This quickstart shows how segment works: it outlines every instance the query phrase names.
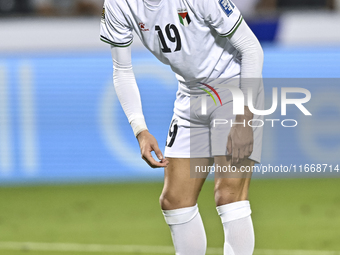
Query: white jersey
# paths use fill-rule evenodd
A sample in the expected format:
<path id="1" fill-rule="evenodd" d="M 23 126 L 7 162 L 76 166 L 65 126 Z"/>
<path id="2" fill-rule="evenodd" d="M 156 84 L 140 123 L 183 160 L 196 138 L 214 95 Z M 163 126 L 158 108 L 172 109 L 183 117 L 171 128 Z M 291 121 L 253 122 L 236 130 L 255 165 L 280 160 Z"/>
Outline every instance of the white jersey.
<path id="1" fill-rule="evenodd" d="M 209 78 L 230 78 L 240 75 L 240 55 L 225 37 L 231 35 L 242 22 L 242 16 L 234 3 L 229 0 L 160 0 L 156 3 L 152 3 L 152 0 L 105 0 L 101 26 L 101 40 L 119 47 L 129 46 L 133 40 L 133 30 L 138 35 L 145 47 L 155 55 L 164 64 L 170 65 L 180 83 L 180 87 L 189 88 L 196 85 L 197 81 Z"/>

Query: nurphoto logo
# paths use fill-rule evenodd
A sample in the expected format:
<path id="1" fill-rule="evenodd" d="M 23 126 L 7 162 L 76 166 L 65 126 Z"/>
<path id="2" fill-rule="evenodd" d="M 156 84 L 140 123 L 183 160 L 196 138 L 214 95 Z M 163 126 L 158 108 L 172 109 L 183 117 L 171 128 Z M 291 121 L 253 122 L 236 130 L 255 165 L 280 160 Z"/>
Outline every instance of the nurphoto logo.
<path id="1" fill-rule="evenodd" d="M 204 88 L 199 88 L 207 93 L 213 100 L 217 107 L 217 103 L 212 93 L 216 95 L 221 105 L 222 105 L 222 101 L 216 90 L 216 88 L 221 88 L 228 89 L 232 95 L 233 115 L 244 115 L 244 110 L 245 100 L 247 101 L 249 109 L 254 115 L 267 116 L 272 114 L 278 109 L 278 88 L 274 87 L 272 90 L 272 104 L 270 108 L 266 110 L 264 109 L 256 109 L 254 106 L 252 88 L 248 88 L 248 94 L 246 100 L 243 91 L 239 87 L 231 85 L 216 85 L 215 88 L 207 84 L 203 83 L 199 83 L 212 91 L 211 92 Z M 281 116 L 287 116 L 287 105 L 294 105 L 306 116 L 313 116 L 307 109 L 304 104 L 310 101 L 311 97 L 310 91 L 304 88 L 290 87 L 283 87 L 281 90 L 281 95 L 280 99 L 281 103 Z M 283 120 L 277 119 L 267 119 L 264 121 L 260 119 L 253 119 L 248 121 L 248 123 L 244 122 L 240 123 L 233 122 L 232 120 L 220 119 L 213 119 L 214 127 L 217 125 L 222 125 L 229 124 L 232 126 L 241 124 L 245 126 L 247 124 L 251 127 L 262 127 L 266 122 L 270 123 L 273 128 L 276 122 L 281 122 L 282 127 L 296 127 L 299 123 L 293 119 L 287 119 Z M 202 96 L 201 103 L 201 115 L 207 115 L 207 102 L 206 97 Z M 289 93 L 301 94 L 304 97 L 296 98 L 286 98 Z"/>

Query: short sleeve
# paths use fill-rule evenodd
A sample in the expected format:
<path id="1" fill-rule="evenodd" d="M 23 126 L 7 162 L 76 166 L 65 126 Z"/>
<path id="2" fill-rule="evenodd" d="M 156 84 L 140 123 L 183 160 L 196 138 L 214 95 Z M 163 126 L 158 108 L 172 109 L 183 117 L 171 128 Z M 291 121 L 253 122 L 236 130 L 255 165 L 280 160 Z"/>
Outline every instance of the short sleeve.
<path id="1" fill-rule="evenodd" d="M 232 35 L 233 33 L 242 22 L 243 18 L 240 12 L 234 3 L 230 0 L 197 0 L 201 3 L 199 5 L 200 12 L 204 20 L 221 36 L 226 37 Z"/>
<path id="2" fill-rule="evenodd" d="M 123 1 L 109 0 L 105 0 L 101 19 L 100 38 L 101 40 L 114 46 L 120 47 L 124 47 L 129 46 L 132 42 L 133 38 L 132 29 L 128 23 L 125 15 L 123 12 L 124 6 L 118 6 L 118 2 L 125 2 Z"/>

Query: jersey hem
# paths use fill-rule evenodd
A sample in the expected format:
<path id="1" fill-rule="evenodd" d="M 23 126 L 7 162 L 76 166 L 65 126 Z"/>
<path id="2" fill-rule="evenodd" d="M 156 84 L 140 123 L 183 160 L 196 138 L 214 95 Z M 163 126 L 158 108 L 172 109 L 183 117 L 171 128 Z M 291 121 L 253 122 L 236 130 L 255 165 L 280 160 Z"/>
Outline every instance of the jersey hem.
<path id="1" fill-rule="evenodd" d="M 243 19 L 242 15 L 241 14 L 238 20 L 230 31 L 224 34 L 219 35 L 222 37 L 227 37 L 232 35 L 237 29 L 240 25 L 242 23 Z"/>
<path id="2" fill-rule="evenodd" d="M 100 36 L 100 40 L 104 42 L 112 45 L 116 47 L 128 47 L 130 44 L 131 46 L 131 44 L 133 40 L 131 39 L 129 42 L 125 43 L 116 43 L 112 41 L 111 41 L 105 37 L 104 36 Z"/>

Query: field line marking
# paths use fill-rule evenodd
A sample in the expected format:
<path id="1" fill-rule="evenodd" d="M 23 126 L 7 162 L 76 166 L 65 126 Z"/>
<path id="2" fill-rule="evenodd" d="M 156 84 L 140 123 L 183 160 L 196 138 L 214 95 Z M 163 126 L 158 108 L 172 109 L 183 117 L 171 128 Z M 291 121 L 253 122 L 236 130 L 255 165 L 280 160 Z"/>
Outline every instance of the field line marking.
<path id="1" fill-rule="evenodd" d="M 256 251 L 255 249 L 254 255 L 340 255 L 340 251 L 333 251 L 305 250 L 280 250 L 262 249 L 257 249 Z"/>
<path id="2" fill-rule="evenodd" d="M 171 246 L 155 246 L 133 245 L 112 245 L 90 244 L 61 243 L 46 243 L 24 242 L 0 242 L 0 250 L 12 250 L 35 251 L 47 251 L 70 252 L 98 252 L 127 253 L 162 254 L 174 254 L 174 248 Z M 327 251 L 305 250 L 278 250 L 262 249 L 258 249 L 254 251 L 254 255 L 340 255 L 340 251 Z M 206 254 L 216 255 L 218 254 L 222 255 L 222 248 L 208 248 Z"/>
<path id="3" fill-rule="evenodd" d="M 36 250 L 43 251 L 51 251 L 90 252 L 109 252 L 132 253 L 147 253 L 151 254 L 153 253 L 174 254 L 174 249 L 170 246 L 153 246 L 131 245 L 110 245 L 88 244 L 60 243 L 44 243 L 22 242 L 0 242 L 0 249 L 21 250 L 32 251 Z"/>

